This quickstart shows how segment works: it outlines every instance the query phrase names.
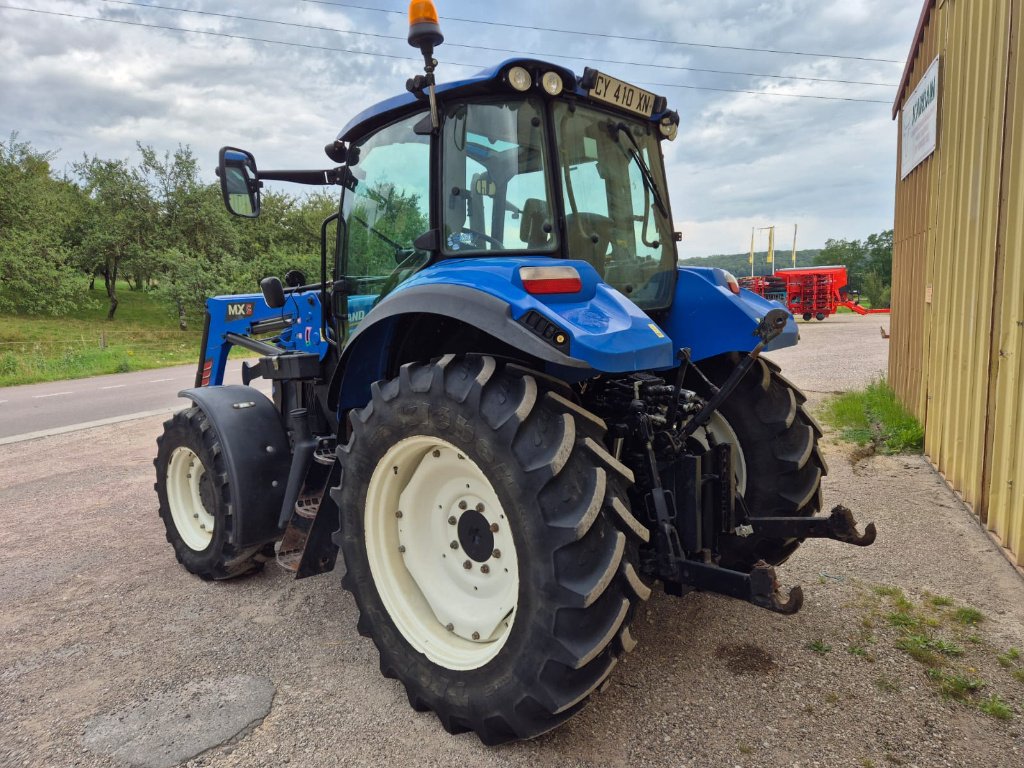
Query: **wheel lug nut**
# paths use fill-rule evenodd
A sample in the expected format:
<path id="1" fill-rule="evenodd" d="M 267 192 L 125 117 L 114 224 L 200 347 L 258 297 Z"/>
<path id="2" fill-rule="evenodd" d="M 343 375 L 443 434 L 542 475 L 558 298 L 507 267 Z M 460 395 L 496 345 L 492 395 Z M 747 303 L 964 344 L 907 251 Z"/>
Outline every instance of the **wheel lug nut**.
<path id="1" fill-rule="evenodd" d="M 497 523 L 492 523 L 490 526 L 490 531 L 493 533 L 497 533 L 499 529 L 499 527 Z"/>
<path id="2" fill-rule="evenodd" d="M 459 548 L 457 547 L 459 547 L 458 541 L 454 540 L 450 542 L 450 548 L 454 550 Z"/>
<path id="3" fill-rule="evenodd" d="M 455 525 L 457 522 L 457 520 L 455 516 L 450 516 L 448 519 L 448 523 L 451 525 Z"/>
<path id="4" fill-rule="evenodd" d="M 459 502 L 458 506 L 460 510 L 466 510 L 468 505 L 466 501 L 464 500 L 463 500 Z"/>
<path id="5" fill-rule="evenodd" d="M 479 632 L 474 631 L 472 634 L 472 639 L 475 640 L 479 640 L 480 636 Z"/>
<path id="6" fill-rule="evenodd" d="M 480 569 L 482 574 L 483 573 L 485 574 L 489 573 L 490 569 L 488 565 L 487 564 L 483 564 Z"/>
<path id="7" fill-rule="evenodd" d="M 403 517 L 403 513 L 401 510 L 397 510 L 395 514 L 396 518 L 401 518 Z"/>
<path id="8" fill-rule="evenodd" d="M 476 505 L 476 511 L 482 514 L 485 510 L 484 504 L 481 502 Z"/>
<path id="9" fill-rule="evenodd" d="M 407 548 L 403 545 L 401 545 L 398 547 L 398 551 L 401 553 L 405 553 L 406 549 Z"/>
<path id="10" fill-rule="evenodd" d="M 501 553 L 500 549 L 494 549 L 492 553 L 492 557 L 496 558 L 500 558 L 501 557 Z"/>
<path id="11" fill-rule="evenodd" d="M 472 568 L 472 564 L 470 560 L 466 560 L 463 564 L 464 569 L 468 570 Z"/>
<path id="12" fill-rule="evenodd" d="M 446 626 L 447 631 L 451 632 L 454 631 L 454 626 L 452 623 L 448 623 Z"/>

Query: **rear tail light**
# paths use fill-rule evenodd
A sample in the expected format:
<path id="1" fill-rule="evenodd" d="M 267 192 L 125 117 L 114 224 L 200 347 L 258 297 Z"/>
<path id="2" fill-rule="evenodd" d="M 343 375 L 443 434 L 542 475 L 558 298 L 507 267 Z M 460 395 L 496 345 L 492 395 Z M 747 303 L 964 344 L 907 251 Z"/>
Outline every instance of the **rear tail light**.
<path id="1" fill-rule="evenodd" d="M 582 280 L 576 268 L 569 266 L 545 266 L 541 267 L 520 267 L 519 274 L 525 291 L 533 295 L 579 293 L 582 289 Z"/>

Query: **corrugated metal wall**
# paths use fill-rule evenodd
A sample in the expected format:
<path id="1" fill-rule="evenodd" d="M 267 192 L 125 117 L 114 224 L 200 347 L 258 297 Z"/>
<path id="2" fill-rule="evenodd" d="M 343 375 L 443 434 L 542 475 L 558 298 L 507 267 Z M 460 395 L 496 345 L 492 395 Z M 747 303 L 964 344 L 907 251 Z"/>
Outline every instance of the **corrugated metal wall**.
<path id="1" fill-rule="evenodd" d="M 1024 50 L 1021 26 L 1024 22 L 1024 0 L 1015 0 L 1009 37 L 1010 63 L 1007 78 L 1002 183 L 995 283 L 995 312 L 992 337 L 992 358 L 988 421 L 987 457 L 985 479 L 987 524 L 1017 556 L 1017 562 L 1024 565 Z"/>
<path id="2" fill-rule="evenodd" d="M 902 146 L 898 145 L 896 168 L 896 212 L 894 226 L 893 270 L 889 381 L 898 395 L 922 420 L 926 403 L 923 373 L 923 351 L 927 345 L 925 320 L 928 250 L 936 223 L 935 201 L 931 191 L 934 156 L 926 160 L 901 182 L 900 175 Z M 938 41 L 941 37 L 941 15 L 932 13 L 917 50 L 912 72 L 905 96 L 911 93 L 938 52 Z M 902 112 L 899 133 L 902 137 Z"/>
<path id="3" fill-rule="evenodd" d="M 897 185 L 894 243 L 894 273 L 890 378 L 897 393 L 925 424 L 925 450 L 933 462 L 1000 540 L 1013 551 L 1016 562 L 1024 564 L 1024 512 L 1021 444 L 1024 440 L 1024 347 L 1024 231 L 1024 97 L 1019 26 L 1024 15 L 1024 0 L 940 1 L 935 3 L 918 43 L 906 99 L 937 53 L 940 57 L 937 151 Z"/>

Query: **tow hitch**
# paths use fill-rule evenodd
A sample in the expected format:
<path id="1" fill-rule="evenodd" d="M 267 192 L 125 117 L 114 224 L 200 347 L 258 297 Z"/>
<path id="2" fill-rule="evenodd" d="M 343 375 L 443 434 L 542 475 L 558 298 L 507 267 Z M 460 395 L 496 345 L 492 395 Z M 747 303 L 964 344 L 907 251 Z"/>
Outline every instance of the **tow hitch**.
<path id="1" fill-rule="evenodd" d="M 674 475 L 680 479 L 672 492 L 661 483 L 662 471 L 654 444 L 654 432 L 649 415 L 636 408 L 633 425 L 641 438 L 652 485 L 645 499 L 649 518 L 655 527 L 656 572 L 670 594 L 680 594 L 695 589 L 718 592 L 781 614 L 795 614 L 803 604 L 802 588 L 794 586 L 783 596 L 773 566 L 763 560 L 755 563 L 749 573 L 720 566 L 716 563 L 720 541 L 729 537 L 745 537 L 755 534 L 784 540 L 814 538 L 827 538 L 859 546 L 869 546 L 876 538 L 876 526 L 870 522 L 861 534 L 851 511 L 843 505 L 835 506 L 829 516 L 759 516 L 751 514 L 735 486 L 733 447 L 726 444 L 713 445 L 702 455 L 683 453 L 676 458 Z M 679 445 L 710 419 L 711 415 L 731 393 L 756 360 L 763 348 L 782 331 L 788 314 L 781 310 L 769 310 L 755 331 L 760 343 L 740 362 L 726 381 L 684 426 L 672 444 Z M 689 358 L 686 349 L 681 356 L 684 366 Z"/>
<path id="2" fill-rule="evenodd" d="M 873 543 L 876 537 L 876 529 L 874 523 L 869 523 L 862 534 L 857 531 L 856 522 L 851 511 L 842 504 L 833 508 L 829 517 L 759 517 L 749 518 L 752 531 L 779 538 L 828 538 L 858 546 L 868 546 Z"/>

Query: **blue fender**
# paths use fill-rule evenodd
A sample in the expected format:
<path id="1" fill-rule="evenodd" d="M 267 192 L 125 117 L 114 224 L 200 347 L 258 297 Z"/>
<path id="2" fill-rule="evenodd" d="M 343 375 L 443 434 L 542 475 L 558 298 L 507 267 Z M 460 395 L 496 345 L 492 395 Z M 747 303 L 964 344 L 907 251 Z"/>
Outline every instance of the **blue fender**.
<path id="1" fill-rule="evenodd" d="M 577 377 L 673 367 L 675 351 L 671 339 L 634 303 L 604 282 L 588 262 L 571 260 L 552 261 L 549 257 L 447 259 L 420 271 L 378 302 L 364 317 L 344 350 L 339 366 L 343 380 L 338 384 L 336 404 L 340 410 L 363 405 L 369 397 L 369 384 L 385 375 L 391 333 L 399 317 L 420 313 L 451 317 L 469 324 L 560 370 L 576 371 Z M 582 291 L 572 294 L 532 295 L 524 290 L 518 268 L 526 266 L 553 266 L 574 266 L 581 276 Z M 554 343 L 562 336 L 565 343 Z"/>
<path id="2" fill-rule="evenodd" d="M 233 333 L 243 336 L 250 336 L 253 323 L 277 320 L 289 320 L 288 325 L 277 333 L 275 344 L 283 350 L 316 353 L 322 361 L 329 348 L 327 341 L 321 337 L 321 312 L 320 293 L 315 290 L 286 294 L 286 306 L 276 309 L 269 308 L 261 294 L 228 295 L 209 298 L 206 303 L 206 318 L 196 386 L 218 385 L 223 383 L 225 368 L 232 344 L 226 339 L 226 334 Z"/>
<path id="3" fill-rule="evenodd" d="M 670 338 L 674 348 L 691 348 L 691 360 L 697 361 L 728 352 L 749 352 L 758 342 L 753 332 L 768 310 L 787 307 L 777 302 L 768 300 L 743 288 L 737 296 L 729 289 L 725 272 L 719 268 L 679 268 L 674 301 L 666 316 L 661 319 L 661 326 Z M 766 347 L 767 351 L 795 345 L 798 339 L 798 328 L 791 314 L 783 332 Z"/>

